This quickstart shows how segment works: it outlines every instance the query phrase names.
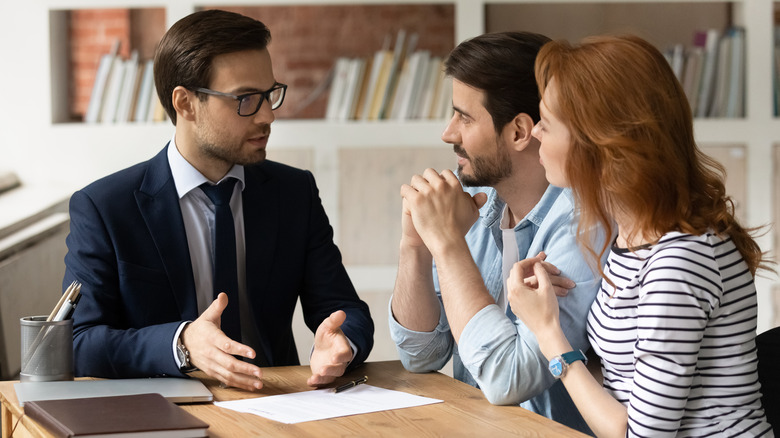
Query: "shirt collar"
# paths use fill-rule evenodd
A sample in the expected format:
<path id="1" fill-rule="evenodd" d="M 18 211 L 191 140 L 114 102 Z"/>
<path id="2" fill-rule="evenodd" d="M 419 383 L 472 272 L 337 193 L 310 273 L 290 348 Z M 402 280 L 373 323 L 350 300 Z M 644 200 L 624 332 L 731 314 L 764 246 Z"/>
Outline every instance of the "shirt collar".
<path id="1" fill-rule="evenodd" d="M 179 151 L 175 141 L 175 133 L 169 144 L 167 155 L 172 174 L 179 199 L 183 198 L 187 193 L 205 183 L 212 183 L 184 158 Z M 243 166 L 235 164 L 223 178 L 232 177 L 237 179 L 241 192 L 245 186 Z"/>
<path id="2" fill-rule="evenodd" d="M 520 221 L 515 225 L 514 229 L 517 230 L 527 222 L 540 226 L 559 195 L 568 191 L 549 184 L 540 200 L 528 214 Z M 490 228 L 494 224 L 501 219 L 504 211 L 505 203 L 497 194 L 494 189 L 483 208 L 487 207 L 486 213 L 483 219 L 483 226 Z"/>

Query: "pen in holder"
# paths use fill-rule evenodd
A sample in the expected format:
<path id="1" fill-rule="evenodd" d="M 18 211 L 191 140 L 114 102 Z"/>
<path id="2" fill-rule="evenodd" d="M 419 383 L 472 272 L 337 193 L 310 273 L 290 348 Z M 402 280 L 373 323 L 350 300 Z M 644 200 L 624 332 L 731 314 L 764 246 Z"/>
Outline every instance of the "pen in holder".
<path id="1" fill-rule="evenodd" d="M 22 360 L 20 378 L 22 382 L 68 380 L 73 380 L 73 319 L 68 319 L 60 321 L 47 321 L 47 316 L 32 316 L 20 318 L 21 330 L 21 348 Z"/>
<path id="2" fill-rule="evenodd" d="M 79 301 L 81 284 L 74 281 L 66 290 L 49 316 L 36 316 L 21 318 L 21 347 L 22 367 L 20 377 L 21 381 L 73 380 L 73 351 L 72 344 L 73 324 L 71 317 L 76 305 Z"/>

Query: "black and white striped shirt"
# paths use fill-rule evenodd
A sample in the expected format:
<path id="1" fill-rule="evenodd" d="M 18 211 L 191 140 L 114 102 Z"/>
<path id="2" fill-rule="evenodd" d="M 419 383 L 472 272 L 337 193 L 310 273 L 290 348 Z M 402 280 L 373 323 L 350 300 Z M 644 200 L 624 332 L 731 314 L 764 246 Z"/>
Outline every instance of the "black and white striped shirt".
<path id="1" fill-rule="evenodd" d="M 666 235 L 654 246 L 633 251 L 613 248 L 604 271 L 617 288 L 604 281 L 588 317 L 588 333 L 591 344 L 602 360 L 605 388 L 628 409 L 628 436 L 774 436 L 763 414 L 760 399 L 755 341 L 757 318 L 757 300 L 753 276 L 732 241 L 712 234 L 697 236 L 675 232 Z"/>

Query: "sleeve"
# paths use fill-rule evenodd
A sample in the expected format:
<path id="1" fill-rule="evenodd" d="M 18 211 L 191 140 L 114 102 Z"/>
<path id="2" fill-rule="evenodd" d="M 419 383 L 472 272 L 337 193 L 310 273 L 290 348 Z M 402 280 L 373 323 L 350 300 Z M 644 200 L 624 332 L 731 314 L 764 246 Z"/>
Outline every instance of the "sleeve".
<path id="1" fill-rule="evenodd" d="M 343 265 L 340 251 L 333 241 L 333 231 L 320 200 L 317 187 L 313 175 L 307 171 L 311 198 L 309 227 L 305 261 L 305 279 L 304 290 L 301 295 L 301 303 L 305 322 L 314 333 L 321 322 L 336 310 L 343 310 L 346 314 L 346 319 L 341 329 L 347 337 L 357 348 L 356 354 L 348 369 L 356 367 L 365 361 L 373 347 L 374 324 L 367 304 L 360 299 Z"/>
<path id="2" fill-rule="evenodd" d="M 415 372 L 437 371 L 443 368 L 453 355 L 455 344 L 443 306 L 435 261 L 433 261 L 432 274 L 435 292 L 439 298 L 440 310 L 440 319 L 433 332 L 420 332 L 409 330 L 397 322 L 392 314 L 391 299 L 388 308 L 388 319 L 391 337 L 395 343 L 401 361 L 406 369 Z M 485 254 L 484 248 L 475 253 L 475 242 L 490 239 L 490 231 L 482 225 L 483 217 L 493 204 L 496 195 L 495 190 L 489 187 L 463 187 L 464 191 L 473 196 L 479 192 L 485 192 L 489 198 L 480 210 L 480 218 L 472 227 L 466 237 L 470 249 L 475 259 L 483 259 Z M 480 273 L 485 277 L 480 266 Z"/>
<path id="3" fill-rule="evenodd" d="M 674 257 L 669 249 L 658 252 L 649 262 L 641 282 L 637 312 L 637 340 L 634 350 L 635 367 L 628 409 L 628 436 L 676 436 L 685 410 L 697 364 L 705 328 L 710 314 L 720 295 L 717 281 L 705 280 L 706 272 L 719 273 L 714 257 L 709 263 L 701 259 L 696 264 L 686 257 Z"/>
<path id="4" fill-rule="evenodd" d="M 462 333 L 458 350 L 465 366 L 476 380 L 488 400 L 495 404 L 516 404 L 529 400 L 549 388 L 555 381 L 548 369 L 548 360 L 544 357 L 532 332 L 519 320 L 514 321 L 494 304 L 483 309 L 470 320 Z M 550 233 L 538 232 L 528 254 L 533 255 L 543 250 L 547 255 L 547 260 L 561 270 L 562 275 L 573 280 L 577 284 L 566 297 L 558 298 L 561 324 L 563 331 L 573 348 L 585 351 L 589 348 L 586 332 L 587 315 L 600 283 L 580 252 L 575 236 L 569 226 L 549 226 Z M 567 221 L 569 216 L 563 216 Z"/>
<path id="5" fill-rule="evenodd" d="M 115 250 L 109 228 L 91 198 L 82 190 L 72 196 L 70 202 L 70 233 L 66 240 L 68 251 L 65 258 L 66 270 L 62 285 L 67 286 L 74 280 L 82 283 L 80 302 L 74 313 L 74 363 L 76 375 L 112 378 L 146 377 L 164 375 L 181 376 L 171 349 L 174 335 L 181 321 L 134 329 L 128 327 L 127 312 L 143 312 L 145 309 L 126 309 L 120 293 L 120 278 Z M 127 230 L 115 230 L 122 233 Z"/>
<path id="6" fill-rule="evenodd" d="M 388 319 L 391 338 L 395 342 L 400 359 L 405 369 L 417 373 L 433 371 L 437 371 L 443 368 L 452 356 L 454 344 L 454 340 L 451 334 L 442 303 L 439 294 L 440 312 L 440 319 L 436 328 L 431 332 L 421 332 L 409 330 L 396 321 L 392 313 L 392 297 L 388 305 Z"/>

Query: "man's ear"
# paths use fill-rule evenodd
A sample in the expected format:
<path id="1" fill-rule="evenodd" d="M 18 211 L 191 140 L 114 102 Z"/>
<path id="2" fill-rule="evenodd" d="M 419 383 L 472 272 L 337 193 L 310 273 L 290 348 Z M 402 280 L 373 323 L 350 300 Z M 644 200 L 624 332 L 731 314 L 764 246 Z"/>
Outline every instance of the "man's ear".
<path id="1" fill-rule="evenodd" d="M 524 150 L 532 141 L 533 139 L 531 132 L 534 126 L 534 123 L 531 117 L 525 113 L 520 113 L 511 121 L 505 126 L 504 131 L 505 138 L 512 143 L 514 149 L 518 151 Z"/>
<path id="2" fill-rule="evenodd" d="M 172 103 L 177 115 L 177 120 L 185 119 L 184 120 L 192 121 L 195 119 L 196 107 L 196 98 L 194 93 L 181 86 L 174 87 L 172 94 Z"/>

